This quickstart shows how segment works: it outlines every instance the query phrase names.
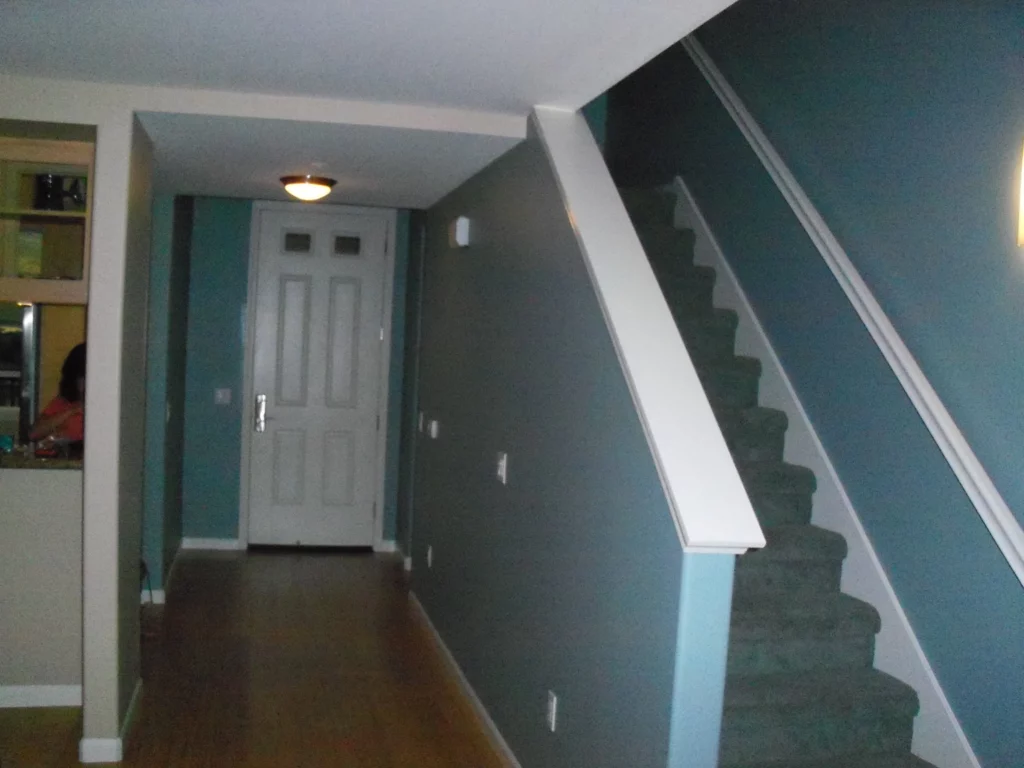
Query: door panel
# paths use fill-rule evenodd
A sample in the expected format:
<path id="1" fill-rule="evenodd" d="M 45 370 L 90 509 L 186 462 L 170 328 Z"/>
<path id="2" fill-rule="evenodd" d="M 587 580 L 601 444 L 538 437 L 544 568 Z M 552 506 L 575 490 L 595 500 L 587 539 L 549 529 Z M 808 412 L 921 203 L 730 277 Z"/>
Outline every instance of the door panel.
<path id="1" fill-rule="evenodd" d="M 386 212 L 353 212 L 319 205 L 316 210 L 263 210 L 258 212 L 258 256 L 252 381 L 255 395 L 268 394 L 264 432 L 255 427 L 250 444 L 249 491 L 249 542 L 263 544 L 372 545 L 375 526 L 379 424 L 382 308 L 385 273 Z"/>

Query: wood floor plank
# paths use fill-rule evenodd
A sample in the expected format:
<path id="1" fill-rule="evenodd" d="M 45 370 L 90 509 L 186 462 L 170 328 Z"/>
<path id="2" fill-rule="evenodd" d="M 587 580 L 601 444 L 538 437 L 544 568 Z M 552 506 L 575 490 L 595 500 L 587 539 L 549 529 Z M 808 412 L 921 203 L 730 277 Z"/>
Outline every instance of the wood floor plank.
<path id="1" fill-rule="evenodd" d="M 359 554 L 258 551 L 246 553 L 182 553 L 166 607 L 146 609 L 143 622 L 143 698 L 122 766 L 129 768 L 281 768 L 507 768 L 447 671 L 411 609 L 398 559 Z M 62 768 L 75 764 L 80 727 L 78 710 L 0 710 L 0 764 L 5 768 Z"/>

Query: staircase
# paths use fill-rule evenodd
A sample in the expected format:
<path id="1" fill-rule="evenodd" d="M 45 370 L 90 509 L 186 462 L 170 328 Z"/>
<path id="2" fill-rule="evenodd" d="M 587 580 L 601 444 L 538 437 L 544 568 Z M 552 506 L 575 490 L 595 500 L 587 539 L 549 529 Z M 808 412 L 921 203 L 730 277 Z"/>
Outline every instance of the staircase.
<path id="1" fill-rule="evenodd" d="M 621 190 L 621 194 L 703 384 L 766 537 L 767 547 L 737 558 L 719 765 L 725 768 L 925 768 L 930 765 L 910 754 L 914 718 L 919 706 L 914 690 L 873 667 L 874 641 L 881 622 L 874 607 L 840 592 L 839 583 L 847 545 L 841 535 L 810 525 L 815 478 L 810 470 L 783 462 L 787 415 L 758 405 L 760 360 L 733 354 L 738 314 L 712 306 L 715 269 L 693 265 L 694 233 L 673 228 L 674 196 L 661 190 Z"/>

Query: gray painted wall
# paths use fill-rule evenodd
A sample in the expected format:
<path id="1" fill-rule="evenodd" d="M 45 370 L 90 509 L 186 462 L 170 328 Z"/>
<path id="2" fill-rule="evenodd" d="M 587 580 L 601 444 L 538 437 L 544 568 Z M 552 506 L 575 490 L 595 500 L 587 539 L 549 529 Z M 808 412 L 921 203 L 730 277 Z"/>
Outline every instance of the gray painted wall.
<path id="1" fill-rule="evenodd" d="M 661 768 L 667 765 L 680 584 L 681 550 L 659 479 L 562 201 L 541 146 L 533 139 L 523 142 L 431 209 L 426 216 L 427 235 L 420 376 L 420 408 L 441 423 L 438 440 L 419 439 L 416 458 L 413 589 L 524 767 Z M 472 219 L 473 246 L 460 250 L 447 247 L 447 226 L 459 214 Z M 559 730 L 554 736 L 544 727 L 547 690 L 560 695 Z M 509 484 L 502 487 L 494 477 L 497 451 L 510 455 Z M 433 546 L 434 568 L 427 569 L 426 547 Z"/>
<path id="2" fill-rule="evenodd" d="M 152 203 L 152 143 L 136 118 L 132 130 L 128 190 L 128 209 L 121 348 L 121 382 L 118 519 L 118 628 L 118 722 L 123 722 L 136 684 L 141 680 L 139 569 L 142 546 L 146 389 L 146 326 L 147 322 Z"/>
<path id="3" fill-rule="evenodd" d="M 1020 462 L 1015 385 L 1024 348 L 1013 336 L 1024 282 L 1019 253 L 1011 249 L 1010 179 L 1018 165 L 1022 137 L 1020 68 L 1006 58 L 1024 25 L 1010 23 L 1022 6 L 1005 3 L 795 3 L 783 6 L 741 2 L 698 33 L 825 216 L 972 441 L 1002 446 L 1003 456 L 989 470 Z M 1024 758 L 1024 593 L 866 330 L 763 168 L 684 53 L 675 48 L 612 92 L 609 123 L 611 163 L 621 184 L 661 183 L 680 173 L 696 196 L 830 455 L 954 709 L 985 766 L 1019 766 Z M 986 413 L 992 432 L 967 430 L 973 418 L 959 404 Z M 1020 511 L 1011 493 L 1020 472 L 1001 487 Z"/>

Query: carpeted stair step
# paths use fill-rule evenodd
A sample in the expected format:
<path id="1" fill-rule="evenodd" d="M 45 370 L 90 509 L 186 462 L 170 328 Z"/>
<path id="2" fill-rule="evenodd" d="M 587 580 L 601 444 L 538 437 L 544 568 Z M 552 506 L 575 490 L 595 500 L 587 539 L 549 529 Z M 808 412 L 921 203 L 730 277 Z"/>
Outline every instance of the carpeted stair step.
<path id="1" fill-rule="evenodd" d="M 751 551 L 738 558 L 735 571 L 735 591 L 746 596 L 780 594 L 784 592 L 795 600 L 806 594 L 813 595 L 825 592 L 838 592 L 843 561 L 847 553 L 846 541 L 840 534 L 810 525 L 793 525 L 770 528 L 764 531 L 767 543 L 763 549 Z"/>
<path id="2" fill-rule="evenodd" d="M 678 319 L 677 324 L 692 360 L 703 362 L 725 361 L 733 357 L 736 330 L 738 325 L 738 314 L 733 310 L 713 309 L 710 314 Z"/>
<path id="3" fill-rule="evenodd" d="M 825 670 L 869 669 L 873 661 L 875 636 L 880 628 L 879 614 L 869 604 L 838 592 L 802 595 L 799 599 L 783 594 L 770 598 L 759 595 L 745 595 L 738 589 L 734 596 L 727 670 L 730 676 L 775 675 L 789 672 L 795 677 L 808 673 L 815 674 Z"/>
<path id="4" fill-rule="evenodd" d="M 805 524 L 810 522 L 813 494 L 816 488 L 816 482 L 813 472 L 809 469 L 779 462 L 738 462 L 737 468 L 756 514 L 762 526 L 768 528 L 784 525 Z"/>
<path id="5" fill-rule="evenodd" d="M 737 462 L 774 461 L 781 461 L 783 457 L 786 430 L 788 426 L 788 417 L 783 411 L 760 407 L 742 409 L 724 408 L 715 410 L 716 417 L 730 451 Z"/>
<path id="6" fill-rule="evenodd" d="M 703 364 L 697 362 L 697 372 L 711 405 L 716 408 L 748 408 L 757 405 L 758 387 L 761 371 L 761 364 L 758 359 L 744 356 L 735 356 L 727 360 Z"/>
<path id="7" fill-rule="evenodd" d="M 814 760 L 810 761 L 794 761 L 790 760 L 766 762 L 754 762 L 730 765 L 729 768 L 936 768 L 934 765 L 911 754 L 864 754 L 847 756 L 839 759 Z"/>
<path id="8" fill-rule="evenodd" d="M 909 753 L 914 718 L 918 710 L 917 694 L 910 687 L 877 670 L 865 669 L 852 671 L 829 670 L 821 673 L 793 675 L 731 676 L 727 678 L 720 759 L 720 767 L 784 761 L 788 764 L 817 760 L 839 764 L 845 756 Z"/>
<path id="9" fill-rule="evenodd" d="M 657 273 L 670 273 L 679 268 L 693 265 L 695 237 L 693 230 L 679 230 L 667 225 L 637 227 L 637 235 L 648 258 Z"/>
<path id="10" fill-rule="evenodd" d="M 673 226 L 676 197 L 673 191 L 664 189 L 640 188 L 620 188 L 619 193 L 626 209 L 636 229 L 663 226 Z"/>
<path id="11" fill-rule="evenodd" d="M 677 321 L 697 315 L 707 315 L 712 313 L 713 307 L 712 299 L 716 276 L 715 269 L 704 266 L 689 266 L 675 270 L 672 274 L 658 274 L 657 278 L 667 303 Z"/>

